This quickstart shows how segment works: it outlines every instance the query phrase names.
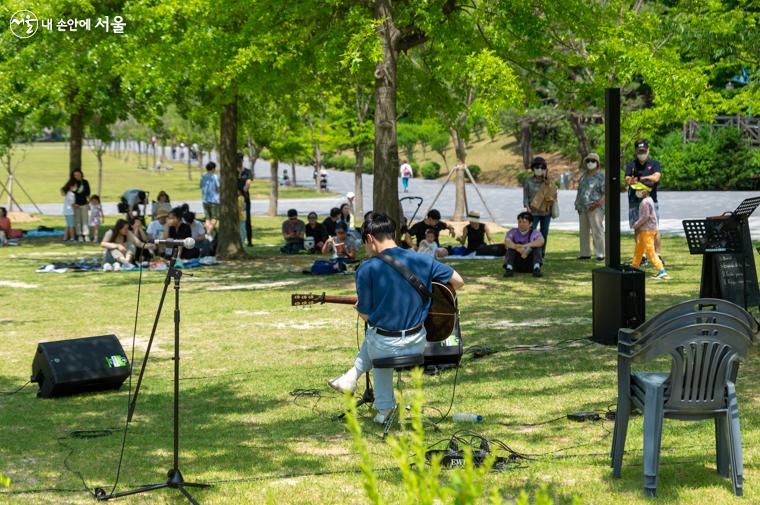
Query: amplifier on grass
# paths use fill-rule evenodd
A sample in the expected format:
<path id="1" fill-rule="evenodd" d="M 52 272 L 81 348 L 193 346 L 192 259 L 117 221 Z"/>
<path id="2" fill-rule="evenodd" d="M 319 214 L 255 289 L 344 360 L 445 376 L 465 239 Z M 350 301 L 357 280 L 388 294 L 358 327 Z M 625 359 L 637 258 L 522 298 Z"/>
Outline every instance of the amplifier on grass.
<path id="1" fill-rule="evenodd" d="M 118 390 L 130 373 L 130 365 L 122 346 L 115 335 L 102 335 L 91 337 L 39 343 L 33 360 L 31 381 L 38 384 L 38 397 L 47 398 L 70 395 L 91 391 Z"/>

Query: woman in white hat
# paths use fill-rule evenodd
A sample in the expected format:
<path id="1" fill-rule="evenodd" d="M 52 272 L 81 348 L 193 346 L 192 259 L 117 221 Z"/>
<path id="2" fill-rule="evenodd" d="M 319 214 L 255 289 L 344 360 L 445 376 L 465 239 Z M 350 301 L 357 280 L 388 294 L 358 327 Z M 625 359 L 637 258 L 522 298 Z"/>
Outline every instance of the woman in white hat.
<path id="1" fill-rule="evenodd" d="M 490 232 L 485 224 L 480 222 L 480 214 L 476 211 L 468 211 L 468 224 L 464 226 L 462 236 L 458 239 L 461 244 L 466 247 L 466 254 L 470 254 L 474 252 L 483 245 L 487 243 L 490 244 L 494 242 Z"/>
<path id="2" fill-rule="evenodd" d="M 581 176 L 575 202 L 575 207 L 579 214 L 580 242 L 580 253 L 579 260 L 591 259 L 590 242 L 590 237 L 593 238 L 594 251 L 597 262 L 604 260 L 605 252 L 604 222 L 605 186 L 605 177 L 601 167 L 600 157 L 595 153 L 589 153 L 583 161 L 583 172 Z"/>

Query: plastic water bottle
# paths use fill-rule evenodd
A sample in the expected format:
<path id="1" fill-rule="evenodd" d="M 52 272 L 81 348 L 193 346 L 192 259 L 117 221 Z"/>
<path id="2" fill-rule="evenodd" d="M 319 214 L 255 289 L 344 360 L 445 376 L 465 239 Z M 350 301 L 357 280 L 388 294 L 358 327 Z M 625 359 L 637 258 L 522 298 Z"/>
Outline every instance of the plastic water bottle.
<path id="1" fill-rule="evenodd" d="M 463 413 L 454 413 L 452 418 L 454 422 L 469 422 L 474 423 L 483 421 L 483 417 L 477 414 L 471 413 L 461 412 Z"/>

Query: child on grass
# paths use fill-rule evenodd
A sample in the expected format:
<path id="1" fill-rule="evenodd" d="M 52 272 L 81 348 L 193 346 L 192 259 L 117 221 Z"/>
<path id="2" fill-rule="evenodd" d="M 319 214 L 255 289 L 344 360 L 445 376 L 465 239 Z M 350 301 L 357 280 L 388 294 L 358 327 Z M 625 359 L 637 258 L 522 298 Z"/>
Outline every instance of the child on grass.
<path id="1" fill-rule="evenodd" d="M 74 192 L 76 189 L 77 185 L 76 181 L 72 179 L 61 189 L 61 193 L 64 195 L 63 214 L 66 224 L 63 240 L 65 242 L 76 241 L 75 220 L 75 215 L 74 206 L 76 197 Z"/>
<path id="2" fill-rule="evenodd" d="M 437 251 L 440 247 L 435 240 L 435 233 L 433 229 L 427 229 L 425 233 L 425 239 L 419 243 L 417 251 L 418 253 L 427 255 L 436 258 L 437 256 Z"/>
<path id="3" fill-rule="evenodd" d="M 671 279 L 658 255 L 656 254 L 654 242 L 658 231 L 658 224 L 653 199 L 649 196 L 652 188 L 644 184 L 639 182 L 630 187 L 636 191 L 637 198 L 641 199 L 639 206 L 639 219 L 634 223 L 633 227 L 636 232 L 636 243 L 635 250 L 632 262 L 632 266 L 638 268 L 644 253 L 648 256 L 649 261 L 654 265 L 658 272 L 655 277 L 658 279 Z"/>
<path id="4" fill-rule="evenodd" d="M 89 224 L 92 235 L 91 241 L 95 242 L 99 242 L 99 227 L 101 224 L 103 216 L 103 212 L 99 196 L 97 195 L 91 195 L 89 202 L 89 206 L 90 222 Z"/>

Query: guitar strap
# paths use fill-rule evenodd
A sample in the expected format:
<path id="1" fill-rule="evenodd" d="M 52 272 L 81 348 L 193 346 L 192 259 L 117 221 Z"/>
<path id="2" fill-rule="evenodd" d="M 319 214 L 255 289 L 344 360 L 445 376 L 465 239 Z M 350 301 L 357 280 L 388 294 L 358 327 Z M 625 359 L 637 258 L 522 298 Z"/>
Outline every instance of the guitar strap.
<path id="1" fill-rule="evenodd" d="M 394 257 L 386 253 L 380 253 L 378 257 L 393 268 L 406 279 L 415 290 L 419 293 L 423 300 L 423 302 L 426 302 L 432 298 L 432 294 L 427 290 L 426 285 L 421 282 L 409 269 Z"/>

